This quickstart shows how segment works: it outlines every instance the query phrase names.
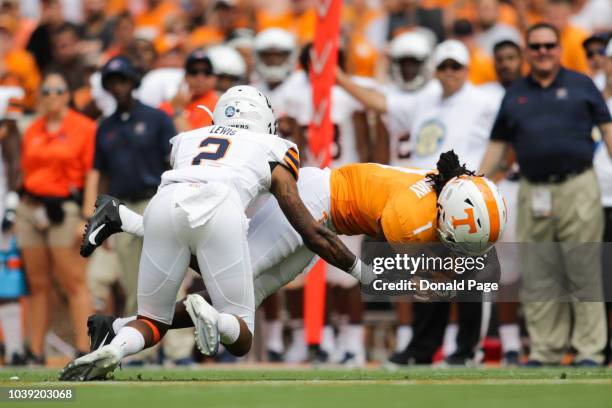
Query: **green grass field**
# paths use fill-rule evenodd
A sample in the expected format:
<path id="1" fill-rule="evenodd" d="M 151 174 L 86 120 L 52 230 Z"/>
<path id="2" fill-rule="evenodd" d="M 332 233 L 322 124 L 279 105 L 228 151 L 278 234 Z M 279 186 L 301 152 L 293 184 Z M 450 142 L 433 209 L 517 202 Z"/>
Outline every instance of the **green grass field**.
<path id="1" fill-rule="evenodd" d="M 82 383 L 57 383 L 57 370 L 0 370 L 0 386 L 6 396 L 6 388 L 53 387 L 72 387 L 75 391 L 75 400 L 68 402 L 11 402 L 0 399 L 0 406 L 27 407 L 31 406 L 102 407 L 108 408 L 127 407 L 167 408 L 194 407 L 210 408 L 215 407 L 328 407 L 332 408 L 349 407 L 385 408 L 390 407 L 422 407 L 433 408 L 450 407 L 491 408 L 520 407 L 554 408 L 573 407 L 612 407 L 612 370 L 606 369 L 591 370 L 566 368 L 544 369 L 445 369 L 417 368 L 394 372 L 387 372 L 380 369 L 350 370 L 308 369 L 283 369 L 248 367 L 225 369 L 202 367 L 198 369 L 171 370 L 127 369 L 116 372 L 114 381 Z M 20 380 L 9 380 L 17 375 Z"/>

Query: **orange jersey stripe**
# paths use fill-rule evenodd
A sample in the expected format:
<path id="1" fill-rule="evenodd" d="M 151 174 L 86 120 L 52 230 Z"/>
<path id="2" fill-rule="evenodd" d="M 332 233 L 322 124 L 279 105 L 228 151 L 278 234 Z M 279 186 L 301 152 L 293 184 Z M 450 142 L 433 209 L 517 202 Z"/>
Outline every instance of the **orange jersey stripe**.
<path id="1" fill-rule="evenodd" d="M 298 178 L 299 173 L 298 169 L 295 164 L 291 160 L 286 157 L 285 157 L 284 161 L 286 166 L 297 180 Z"/>
<path id="2" fill-rule="evenodd" d="M 487 207 L 489 218 L 490 231 L 489 242 L 495 242 L 498 240 L 500 231 L 500 216 L 495 197 L 490 187 L 483 177 L 472 177 L 472 179 L 482 194 Z"/>
<path id="3" fill-rule="evenodd" d="M 294 158 L 299 164 L 299 162 L 300 160 L 298 152 L 294 149 L 292 148 L 287 151 L 287 154 Z"/>

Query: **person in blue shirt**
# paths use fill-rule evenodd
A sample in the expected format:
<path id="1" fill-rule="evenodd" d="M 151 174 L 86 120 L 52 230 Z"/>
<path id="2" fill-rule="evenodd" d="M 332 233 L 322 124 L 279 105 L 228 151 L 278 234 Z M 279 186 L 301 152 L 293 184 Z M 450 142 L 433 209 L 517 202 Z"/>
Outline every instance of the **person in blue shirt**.
<path id="1" fill-rule="evenodd" d="M 83 209 L 83 216 L 86 221 L 93 213 L 96 197 L 101 193 L 108 193 L 117 197 L 136 211 L 142 213 L 150 198 L 154 195 L 161 180 L 161 174 L 169 167 L 170 140 L 176 133 L 172 120 L 162 111 L 144 104 L 132 97 L 132 91 L 139 86 L 140 76 L 130 60 L 122 55 L 108 61 L 101 73 L 103 88 L 109 92 L 117 102 L 117 107 L 114 113 L 100 122 L 96 135 L 96 142 L 93 168 L 87 176 Z M 118 236 L 116 250 L 122 270 L 121 282 L 126 294 L 125 313 L 134 313 L 136 309 L 136 291 L 139 260 L 143 239 L 127 236 Z"/>
<path id="2" fill-rule="evenodd" d="M 603 231 L 603 214 L 597 181 L 593 168 L 594 141 L 591 134 L 593 127 L 599 127 L 608 151 L 612 157 L 612 122 L 609 111 L 600 93 L 589 77 L 561 66 L 559 33 L 555 27 L 542 22 L 529 28 L 526 34 L 526 57 L 531 73 L 513 84 L 504 96 L 480 170 L 487 177 L 496 172 L 509 146 L 513 147 L 520 170 L 517 230 L 518 241 L 531 244 L 521 246 L 522 274 L 521 298 L 531 343 L 528 366 L 557 365 L 571 346 L 576 350 L 575 363 L 580 366 L 596 366 L 603 363 L 603 350 L 606 340 L 606 324 L 604 311 L 599 246 L 593 243 L 601 242 Z"/>

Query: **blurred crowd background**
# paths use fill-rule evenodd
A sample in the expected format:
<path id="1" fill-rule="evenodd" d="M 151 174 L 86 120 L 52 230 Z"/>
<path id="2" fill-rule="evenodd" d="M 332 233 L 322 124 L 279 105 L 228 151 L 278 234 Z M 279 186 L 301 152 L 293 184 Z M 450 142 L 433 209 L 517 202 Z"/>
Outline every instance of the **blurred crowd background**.
<path id="1" fill-rule="evenodd" d="M 86 318 L 94 312 L 124 316 L 136 313 L 136 283 L 140 240 L 118 235 L 86 261 L 77 254 L 82 232 L 98 192 L 109 191 L 142 213 L 167 164 L 168 140 L 177 133 L 211 124 L 209 115 L 197 105 L 213 109 L 219 95 L 234 84 L 253 84 L 267 94 L 278 117 L 281 135 L 299 143 L 304 163 L 308 164 L 308 127 L 312 114 L 307 69 L 316 23 L 315 0 L 0 0 L 0 210 L 3 215 L 0 284 L 0 345 L 5 364 L 45 365 L 89 351 Z M 543 61 L 540 52 L 554 63 L 593 79 L 580 89 L 599 93 L 612 107 L 612 0 L 344 0 L 342 14 L 339 84 L 332 92 L 332 116 L 335 126 L 332 166 L 365 161 L 434 168 L 440 145 L 457 150 L 461 159 L 476 171 L 480 166 L 504 90 Z M 257 347 L 245 359 L 250 361 L 335 363 L 355 366 L 388 359 L 399 365 L 435 363 L 462 366 L 488 361 L 510 364 L 604 363 L 604 338 L 577 340 L 569 334 L 589 311 L 553 312 L 554 343 L 543 347 L 554 351 L 529 356 L 529 332 L 537 333 L 539 342 L 547 328 L 527 323 L 519 303 L 472 302 L 468 307 L 449 303 L 426 310 L 410 303 L 362 303 L 357 283 L 331 271 L 325 325 L 320 345 L 309 347 L 304 340 L 303 283 L 297 282 L 266 302 L 258 318 Z M 169 332 L 161 346 L 142 353 L 131 364 L 193 364 L 201 359 L 195 351 L 191 329 Z M 601 145 L 595 159 L 603 199 L 596 209 L 607 217 L 597 219 L 602 231 L 582 240 L 596 243 L 612 233 L 611 163 Z M 495 177 L 508 185 L 504 192 L 509 203 L 516 202 L 520 173 L 514 164 Z M 527 28 L 542 21 L 551 25 L 541 28 L 555 35 L 530 43 Z M 598 310 L 595 325 L 599 338 L 608 334 L 602 302 L 593 302 Z M 593 166 L 568 170 L 561 181 L 546 177 L 546 183 L 563 182 Z M 610 122 L 593 102 L 593 125 Z M 430 98 L 459 96 L 453 107 L 442 106 Z M 182 293 L 202 285 L 194 275 L 185 280 Z M 510 286 L 518 283 L 521 269 L 514 264 L 515 274 L 501 278 Z M 572 114 L 551 108 L 550 123 Z M 346 242 L 357 252 L 363 240 L 359 237 Z M 445 126 L 430 126 L 434 118 L 452 129 L 445 140 Z M 556 97 L 566 99 L 569 82 Z M 218 361 L 236 361 L 222 352 Z M 506 241 L 519 240 L 512 231 Z M 588 142 L 597 147 L 597 136 Z"/>

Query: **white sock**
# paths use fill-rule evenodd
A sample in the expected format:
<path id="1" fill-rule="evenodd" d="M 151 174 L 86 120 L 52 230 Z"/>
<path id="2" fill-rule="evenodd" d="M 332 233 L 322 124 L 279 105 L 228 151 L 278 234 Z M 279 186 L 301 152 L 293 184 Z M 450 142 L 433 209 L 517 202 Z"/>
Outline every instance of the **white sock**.
<path id="1" fill-rule="evenodd" d="M 364 327 L 360 324 L 349 324 L 346 328 L 346 350 L 356 355 L 362 353 L 364 350 Z"/>
<path id="2" fill-rule="evenodd" d="M 6 361 L 10 362 L 14 353 L 24 355 L 22 325 L 22 312 L 21 305 L 17 302 L 13 302 L 1 305 L 0 306 L 0 322 L 4 335 L 4 339 L 6 351 Z"/>
<path id="3" fill-rule="evenodd" d="M 321 339 L 320 348 L 324 351 L 331 355 L 335 349 L 335 341 L 333 328 L 329 325 L 325 325 L 322 332 Z"/>
<path id="4" fill-rule="evenodd" d="M 266 349 L 279 353 L 283 353 L 284 349 L 282 334 L 283 326 L 281 320 L 275 319 L 277 320 L 264 321 L 264 330 L 266 337 Z"/>
<path id="5" fill-rule="evenodd" d="M 112 326 L 114 333 L 118 333 L 121 328 L 127 324 L 135 320 L 136 320 L 136 316 L 129 316 L 131 317 L 121 318 L 117 318 L 113 321 Z"/>
<path id="6" fill-rule="evenodd" d="M 123 358 L 127 356 L 135 354 L 143 350 L 145 345 L 145 340 L 142 334 L 135 328 L 130 326 L 126 326 L 121 328 L 110 344 L 118 347 L 120 351 L 120 357 Z"/>
<path id="7" fill-rule="evenodd" d="M 140 237 L 144 236 L 144 232 L 143 217 L 139 214 L 131 210 L 124 205 L 119 205 L 119 214 L 121 219 L 123 231 Z"/>
<path id="8" fill-rule="evenodd" d="M 457 324 L 453 323 L 447 325 L 444 335 L 443 346 L 443 351 L 445 358 L 451 355 L 457 350 L 457 345 L 456 341 L 457 335 L 459 329 Z"/>
<path id="9" fill-rule="evenodd" d="M 408 346 L 412 339 L 413 335 L 413 328 L 409 325 L 399 325 L 396 330 L 396 339 L 395 352 L 401 352 Z"/>
<path id="10" fill-rule="evenodd" d="M 240 333 L 240 324 L 238 320 L 234 315 L 225 313 L 219 313 L 218 327 L 220 338 L 221 343 L 225 344 L 230 345 L 236 342 L 239 337 Z"/>
<path id="11" fill-rule="evenodd" d="M 520 352 L 521 348 L 520 331 L 518 324 L 504 324 L 499 326 L 499 332 L 502 349 L 503 353 L 513 351 Z"/>

